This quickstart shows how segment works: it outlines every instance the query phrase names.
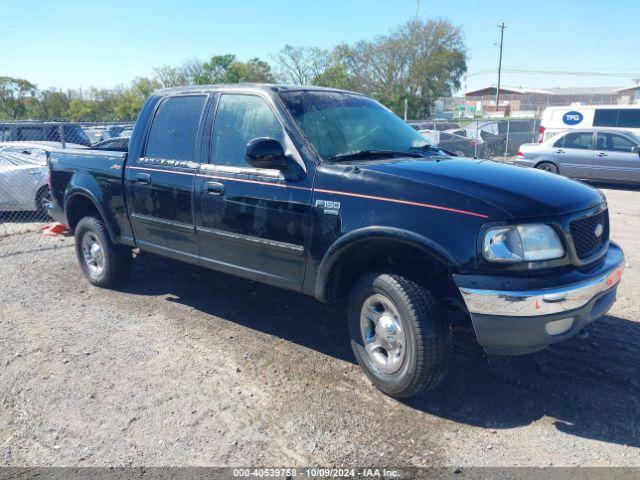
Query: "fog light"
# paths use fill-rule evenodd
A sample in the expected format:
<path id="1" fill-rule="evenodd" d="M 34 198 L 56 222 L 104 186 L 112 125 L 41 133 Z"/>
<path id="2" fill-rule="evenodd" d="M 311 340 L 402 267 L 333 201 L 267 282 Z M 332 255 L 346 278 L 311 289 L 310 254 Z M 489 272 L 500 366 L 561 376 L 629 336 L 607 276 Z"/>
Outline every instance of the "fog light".
<path id="1" fill-rule="evenodd" d="M 572 326 L 575 318 L 569 318 L 550 322 L 545 325 L 546 332 L 550 335 L 559 335 L 564 333 L 568 331 Z"/>

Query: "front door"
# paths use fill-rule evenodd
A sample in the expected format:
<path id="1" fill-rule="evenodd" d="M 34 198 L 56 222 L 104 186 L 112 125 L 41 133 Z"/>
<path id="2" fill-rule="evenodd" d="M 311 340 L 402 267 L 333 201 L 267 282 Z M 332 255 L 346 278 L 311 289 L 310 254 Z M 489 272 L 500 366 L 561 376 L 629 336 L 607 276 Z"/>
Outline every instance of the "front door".
<path id="1" fill-rule="evenodd" d="M 137 245 L 141 248 L 168 256 L 196 263 L 198 255 L 192 199 L 195 176 L 198 164 L 193 160 L 198 153 L 197 147 L 207 95 L 182 95 L 166 97 L 157 107 L 147 139 L 144 155 L 137 159 L 130 159 L 126 169 L 126 180 L 131 222 L 135 233 Z"/>
<path id="2" fill-rule="evenodd" d="M 279 140 L 287 152 L 302 163 L 267 98 L 256 95 L 224 93 L 219 97 L 209 148 L 209 163 L 201 165 L 196 178 L 196 219 L 201 265 L 294 290 L 301 290 L 304 270 L 304 259 L 311 191 L 308 177 L 297 180 L 287 180 L 280 171 L 251 167 L 245 159 L 246 144 L 251 140 L 260 137 L 269 137 Z"/>
<path id="3" fill-rule="evenodd" d="M 637 144 L 625 136 L 614 133 L 607 133 L 599 132 L 597 135 L 596 149 L 594 153 L 594 161 L 592 173 L 592 178 L 596 179 L 636 183 L 640 181 L 640 157 L 638 153 L 631 151 Z"/>
<path id="4" fill-rule="evenodd" d="M 593 162 L 593 132 L 571 132 L 564 135 L 554 143 L 554 157 L 561 173 L 566 176 L 574 178 L 587 179 L 591 178 L 591 170 Z"/>

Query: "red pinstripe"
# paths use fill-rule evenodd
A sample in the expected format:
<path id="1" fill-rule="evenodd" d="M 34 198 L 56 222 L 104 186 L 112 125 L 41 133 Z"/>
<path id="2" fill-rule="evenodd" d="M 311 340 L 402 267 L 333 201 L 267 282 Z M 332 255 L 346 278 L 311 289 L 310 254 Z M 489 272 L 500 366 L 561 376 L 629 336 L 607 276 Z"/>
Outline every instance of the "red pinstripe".
<path id="1" fill-rule="evenodd" d="M 315 192 L 346 196 L 406 205 L 445 211 L 487 219 L 488 215 L 478 213 L 460 209 L 425 203 L 363 194 L 348 192 L 320 189 L 315 188 Z M 220 176 L 205 174 L 194 174 L 197 176 L 207 178 L 262 185 L 283 188 L 288 188 L 307 191 L 313 190 L 308 187 L 293 186 L 281 183 L 277 183 L 246 179 L 235 178 L 224 176 Z M 134 169 L 186 175 L 193 175 L 192 173 L 166 170 L 144 167 L 127 167 Z"/>

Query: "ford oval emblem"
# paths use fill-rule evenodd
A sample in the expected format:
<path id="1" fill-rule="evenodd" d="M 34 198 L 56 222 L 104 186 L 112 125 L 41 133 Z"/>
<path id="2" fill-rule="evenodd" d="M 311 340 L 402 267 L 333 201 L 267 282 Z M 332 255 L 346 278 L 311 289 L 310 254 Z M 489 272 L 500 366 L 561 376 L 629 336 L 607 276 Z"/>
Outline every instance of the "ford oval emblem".
<path id="1" fill-rule="evenodd" d="M 604 231 L 604 228 L 602 224 L 600 223 L 598 223 L 595 228 L 594 235 L 595 233 L 596 238 L 598 238 L 599 239 L 602 235 Z"/>
<path id="2" fill-rule="evenodd" d="M 582 121 L 584 117 L 582 113 L 575 111 L 571 111 L 564 114 L 563 118 L 563 122 L 568 125 L 576 125 L 582 122 Z"/>

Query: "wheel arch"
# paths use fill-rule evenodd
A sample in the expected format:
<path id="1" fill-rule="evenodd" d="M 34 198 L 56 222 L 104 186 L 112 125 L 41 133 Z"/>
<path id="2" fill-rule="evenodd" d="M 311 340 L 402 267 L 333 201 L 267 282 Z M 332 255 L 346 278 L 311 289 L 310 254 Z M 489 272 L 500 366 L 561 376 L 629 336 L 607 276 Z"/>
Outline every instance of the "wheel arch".
<path id="1" fill-rule="evenodd" d="M 560 171 L 560 167 L 558 163 L 553 159 L 545 158 L 540 158 L 542 159 L 537 159 L 534 165 L 534 168 L 538 168 L 541 164 L 545 163 L 549 163 L 553 165 Z"/>
<path id="2" fill-rule="evenodd" d="M 65 216 L 67 220 L 68 227 L 73 231 L 80 220 L 87 216 L 95 216 L 96 214 L 105 225 L 111 241 L 115 243 L 116 237 L 114 228 L 104 210 L 93 194 L 88 189 L 77 187 L 66 195 L 64 205 Z"/>
<path id="3" fill-rule="evenodd" d="M 362 274 L 376 270 L 403 273 L 417 281 L 424 281 L 429 275 L 447 272 L 451 280 L 451 285 L 455 285 L 450 274 L 455 262 L 450 254 L 442 247 L 424 236 L 398 228 L 370 226 L 353 231 L 341 237 L 332 244 L 323 257 L 317 272 L 314 296 L 321 301 L 332 301 L 348 294 L 349 286 Z M 420 272 L 419 267 L 427 267 L 425 271 Z"/>

